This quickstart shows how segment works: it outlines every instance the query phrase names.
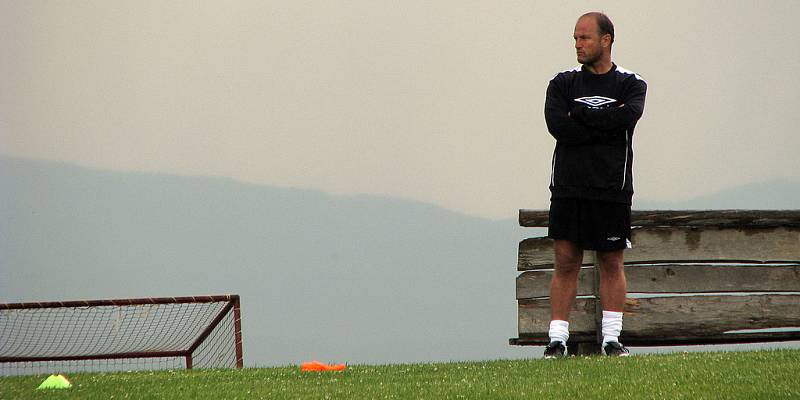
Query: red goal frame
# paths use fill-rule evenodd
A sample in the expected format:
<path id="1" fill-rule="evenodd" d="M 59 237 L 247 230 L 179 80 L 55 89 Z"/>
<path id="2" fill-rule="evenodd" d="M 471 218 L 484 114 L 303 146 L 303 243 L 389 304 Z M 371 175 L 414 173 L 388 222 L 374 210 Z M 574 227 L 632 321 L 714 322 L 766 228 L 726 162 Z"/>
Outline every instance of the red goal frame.
<path id="1" fill-rule="evenodd" d="M 96 354 L 61 356 L 46 356 L 0 357 L 0 363 L 25 362 L 70 361 L 127 359 L 173 357 L 185 357 L 186 369 L 193 369 L 192 353 L 206 340 L 211 333 L 232 310 L 233 314 L 235 359 L 236 368 L 243 368 L 240 297 L 234 293 L 226 295 L 175 297 L 91 300 L 17 303 L 0 304 L 0 310 L 9 310 L 109 306 L 157 305 L 168 304 L 197 303 L 228 302 L 187 348 L 175 351 L 150 351 L 104 354 Z"/>

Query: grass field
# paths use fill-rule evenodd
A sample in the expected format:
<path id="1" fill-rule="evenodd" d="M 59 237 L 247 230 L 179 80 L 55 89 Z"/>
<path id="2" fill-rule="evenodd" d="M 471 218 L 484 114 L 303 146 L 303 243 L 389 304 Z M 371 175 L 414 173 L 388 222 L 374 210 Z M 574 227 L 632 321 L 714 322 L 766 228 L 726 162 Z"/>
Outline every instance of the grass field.
<path id="1" fill-rule="evenodd" d="M 457 399 L 767 399 L 800 398 L 800 350 L 772 350 L 766 351 L 719 353 L 699 353 L 635 356 L 627 358 L 584 357 L 561 360 L 541 360 L 470 362 L 374 366 L 368 365 L 352 365 L 345 372 L 301 373 L 297 367 L 267 368 L 252 368 L 240 370 L 214 370 L 68 374 L 75 387 L 61 390 L 35 390 L 46 375 L 0 378 L 0 399 L 114 399 L 137 398 L 176 399 Z"/>

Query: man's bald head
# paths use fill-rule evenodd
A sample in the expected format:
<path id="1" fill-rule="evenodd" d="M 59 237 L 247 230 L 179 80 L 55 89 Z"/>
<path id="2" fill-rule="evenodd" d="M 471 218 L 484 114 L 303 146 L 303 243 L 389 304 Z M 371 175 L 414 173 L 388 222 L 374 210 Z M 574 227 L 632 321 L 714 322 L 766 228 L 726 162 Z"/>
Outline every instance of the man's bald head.
<path id="1" fill-rule="evenodd" d="M 588 18 L 592 18 L 596 22 L 598 34 L 601 37 L 606 34 L 610 35 L 610 43 L 613 44 L 614 38 L 614 26 L 612 22 L 609 17 L 605 14 L 601 12 L 590 12 L 582 15 L 579 19 Z"/>

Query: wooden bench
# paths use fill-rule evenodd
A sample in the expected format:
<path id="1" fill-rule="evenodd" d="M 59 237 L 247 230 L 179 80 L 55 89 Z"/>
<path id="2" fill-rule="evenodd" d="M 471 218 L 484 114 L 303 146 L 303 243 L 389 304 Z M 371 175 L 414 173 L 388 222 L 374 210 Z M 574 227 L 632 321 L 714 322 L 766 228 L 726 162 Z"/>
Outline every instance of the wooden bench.
<path id="1" fill-rule="evenodd" d="M 723 211 L 633 211 L 632 216 L 632 249 L 625 250 L 625 269 L 628 287 L 621 342 L 629 346 L 699 345 L 800 340 L 800 211 L 727 210 Z M 549 287 L 553 266 L 552 240 L 542 237 L 521 240 L 518 255 L 518 270 L 523 272 L 516 278 L 516 296 L 518 303 L 518 338 L 509 339 L 512 345 L 547 345 L 550 318 Z M 601 311 L 598 299 L 597 271 L 594 265 L 594 252 L 586 250 L 578 284 L 578 296 L 570 316 L 569 352 L 574 355 L 599 353 Z M 547 227 L 548 211 L 519 210 L 520 225 L 526 227 Z"/>

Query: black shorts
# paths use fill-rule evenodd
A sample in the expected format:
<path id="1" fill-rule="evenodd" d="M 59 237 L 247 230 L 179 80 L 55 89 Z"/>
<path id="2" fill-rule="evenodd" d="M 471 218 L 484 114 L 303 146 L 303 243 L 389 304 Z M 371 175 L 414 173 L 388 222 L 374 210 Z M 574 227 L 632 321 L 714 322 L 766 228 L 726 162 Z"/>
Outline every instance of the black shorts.
<path id="1" fill-rule="evenodd" d="M 631 247 L 630 243 L 631 231 L 630 225 L 631 211 L 630 205 L 604 201 L 577 199 L 551 199 L 548 228 L 548 238 L 568 240 L 585 249 L 603 251 L 623 249 Z"/>

